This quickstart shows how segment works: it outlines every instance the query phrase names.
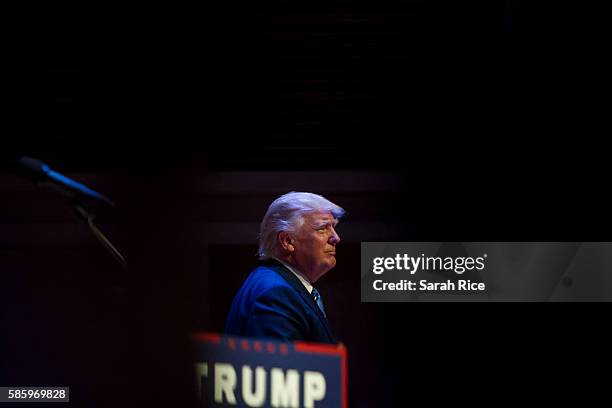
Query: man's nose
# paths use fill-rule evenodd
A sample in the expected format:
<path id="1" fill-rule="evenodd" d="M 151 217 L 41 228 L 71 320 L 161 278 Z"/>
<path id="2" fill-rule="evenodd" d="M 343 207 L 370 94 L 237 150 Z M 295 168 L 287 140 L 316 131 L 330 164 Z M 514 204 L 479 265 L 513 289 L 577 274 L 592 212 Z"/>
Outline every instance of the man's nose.
<path id="1" fill-rule="evenodd" d="M 337 233 L 333 227 L 332 226 L 331 232 L 332 230 L 332 236 L 331 234 L 329 242 L 333 244 L 337 244 L 341 241 L 340 237 Z"/>

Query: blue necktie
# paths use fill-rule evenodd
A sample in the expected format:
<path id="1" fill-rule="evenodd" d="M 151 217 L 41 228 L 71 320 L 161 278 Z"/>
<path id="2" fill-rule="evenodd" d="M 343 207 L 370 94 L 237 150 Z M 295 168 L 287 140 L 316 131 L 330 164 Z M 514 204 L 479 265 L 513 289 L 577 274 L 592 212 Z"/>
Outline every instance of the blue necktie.
<path id="1" fill-rule="evenodd" d="M 311 294 L 313 297 L 315 301 L 325 317 L 326 317 L 326 315 L 322 299 L 320 294 L 317 290 L 317 289 L 313 287 Z"/>

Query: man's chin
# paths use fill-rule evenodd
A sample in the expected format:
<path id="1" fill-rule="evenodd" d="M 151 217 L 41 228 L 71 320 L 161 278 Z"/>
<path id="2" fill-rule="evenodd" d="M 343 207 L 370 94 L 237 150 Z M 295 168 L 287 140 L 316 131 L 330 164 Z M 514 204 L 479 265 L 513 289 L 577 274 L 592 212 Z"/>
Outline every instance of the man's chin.
<path id="1" fill-rule="evenodd" d="M 326 273 L 330 269 L 336 266 L 336 259 L 335 254 L 328 253 L 327 256 L 325 263 Z"/>
<path id="2" fill-rule="evenodd" d="M 331 259 L 326 263 L 325 268 L 325 272 L 321 275 L 323 275 L 336 266 L 336 261 L 335 257 L 330 257 Z"/>

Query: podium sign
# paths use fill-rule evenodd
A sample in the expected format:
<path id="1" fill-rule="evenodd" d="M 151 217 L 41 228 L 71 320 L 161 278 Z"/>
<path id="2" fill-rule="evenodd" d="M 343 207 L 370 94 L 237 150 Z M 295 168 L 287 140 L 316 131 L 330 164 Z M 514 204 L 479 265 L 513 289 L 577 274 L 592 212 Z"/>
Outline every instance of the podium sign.
<path id="1" fill-rule="evenodd" d="M 211 333 L 198 333 L 193 335 L 196 357 L 195 369 L 196 373 L 197 394 L 203 405 L 211 407 L 323 407 L 346 408 L 347 384 L 347 355 L 345 346 L 301 342 L 285 343 L 276 341 L 227 336 Z"/>

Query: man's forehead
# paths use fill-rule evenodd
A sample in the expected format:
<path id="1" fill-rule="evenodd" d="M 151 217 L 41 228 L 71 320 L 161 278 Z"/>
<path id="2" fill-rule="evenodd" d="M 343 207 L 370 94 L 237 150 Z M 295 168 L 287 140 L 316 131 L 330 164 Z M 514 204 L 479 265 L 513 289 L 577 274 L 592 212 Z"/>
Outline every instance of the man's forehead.
<path id="1" fill-rule="evenodd" d="M 309 219 L 314 222 L 333 222 L 337 223 L 337 220 L 330 211 L 317 211 L 316 212 L 312 212 L 307 214 L 308 219 Z"/>

